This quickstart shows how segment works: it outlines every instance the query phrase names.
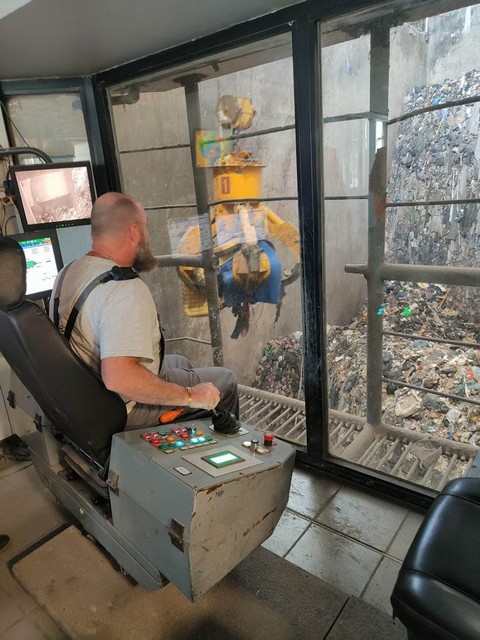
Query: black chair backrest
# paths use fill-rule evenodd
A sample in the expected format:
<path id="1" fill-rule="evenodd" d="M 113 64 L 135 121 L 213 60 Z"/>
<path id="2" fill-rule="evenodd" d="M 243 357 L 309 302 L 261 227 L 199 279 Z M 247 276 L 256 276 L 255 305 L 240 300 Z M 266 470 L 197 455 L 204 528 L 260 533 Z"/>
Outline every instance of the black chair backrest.
<path id="1" fill-rule="evenodd" d="M 108 460 L 112 435 L 123 430 L 126 422 L 125 404 L 118 395 L 106 389 L 101 379 L 79 359 L 41 308 L 34 303 L 25 300 L 26 276 L 25 256 L 19 244 L 11 238 L 0 236 L 0 350 L 10 366 L 57 429 L 87 454 L 103 466 Z"/>

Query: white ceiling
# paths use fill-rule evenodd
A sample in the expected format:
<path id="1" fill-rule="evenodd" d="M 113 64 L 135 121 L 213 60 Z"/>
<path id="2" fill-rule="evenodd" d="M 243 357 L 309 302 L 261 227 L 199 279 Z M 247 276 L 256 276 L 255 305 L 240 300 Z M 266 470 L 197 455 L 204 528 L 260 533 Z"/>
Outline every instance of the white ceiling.
<path id="1" fill-rule="evenodd" d="M 10 0 L 0 0 L 3 9 L 0 13 L 0 79 L 16 79 L 89 75 L 200 37 L 297 3 L 302 0 Z"/>

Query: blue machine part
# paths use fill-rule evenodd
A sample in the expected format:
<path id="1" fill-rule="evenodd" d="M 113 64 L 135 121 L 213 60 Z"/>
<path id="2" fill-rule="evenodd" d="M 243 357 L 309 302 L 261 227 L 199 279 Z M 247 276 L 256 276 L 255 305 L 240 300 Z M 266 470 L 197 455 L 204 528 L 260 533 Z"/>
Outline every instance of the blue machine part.
<path id="1" fill-rule="evenodd" d="M 233 276 L 233 258 L 229 260 L 220 267 L 220 292 L 227 306 L 232 307 L 243 302 L 248 302 L 254 304 L 258 302 L 277 304 L 280 300 L 281 289 L 282 267 L 280 260 L 276 253 L 274 248 L 270 242 L 262 240 L 257 244 L 267 256 L 270 264 L 270 274 L 267 280 L 257 289 L 253 292 L 247 292 L 236 283 Z"/>

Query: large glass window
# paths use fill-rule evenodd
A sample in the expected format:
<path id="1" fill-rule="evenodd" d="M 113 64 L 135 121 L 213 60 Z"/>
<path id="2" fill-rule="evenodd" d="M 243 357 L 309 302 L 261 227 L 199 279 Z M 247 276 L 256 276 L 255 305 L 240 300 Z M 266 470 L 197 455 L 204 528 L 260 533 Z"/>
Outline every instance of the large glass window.
<path id="1" fill-rule="evenodd" d="M 436 15 L 432 4 L 420 7 L 409 2 L 395 2 L 395 13 L 390 3 L 320 25 L 325 213 L 325 257 L 327 293 L 329 390 L 329 451 L 332 456 L 439 491 L 448 480 L 466 473 L 478 449 L 480 425 L 479 297 L 480 293 L 479 212 L 480 4 Z"/>
<path id="2" fill-rule="evenodd" d="M 27 95 L 18 95 L 10 96 L 7 101 L 8 112 L 11 123 L 11 129 L 16 146 L 26 146 L 38 148 L 49 155 L 54 162 L 65 162 L 90 160 L 90 155 L 83 111 L 79 93 L 75 92 Z M 33 162 L 33 158 L 23 154 L 20 159 L 21 163 Z"/>
<path id="3" fill-rule="evenodd" d="M 109 88 L 109 93 L 123 190 L 139 198 L 147 209 L 152 248 L 163 258 L 162 266 L 148 279 L 156 300 L 169 351 L 184 354 L 196 365 L 224 364 L 235 372 L 242 387 L 241 418 L 300 444 L 306 443 L 302 377 L 303 355 L 297 193 L 293 83 L 290 34 L 285 34 Z M 178 264 L 168 267 L 174 255 Z"/>

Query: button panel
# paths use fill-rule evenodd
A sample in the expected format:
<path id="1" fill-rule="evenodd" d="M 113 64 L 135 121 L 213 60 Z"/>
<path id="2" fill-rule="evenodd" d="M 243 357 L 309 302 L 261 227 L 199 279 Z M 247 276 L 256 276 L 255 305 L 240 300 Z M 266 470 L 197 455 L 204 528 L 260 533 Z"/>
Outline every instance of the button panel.
<path id="1" fill-rule="evenodd" d="M 166 430 L 152 431 L 141 434 L 141 438 L 161 451 L 168 454 L 173 453 L 179 450 L 185 450 L 218 443 L 211 435 L 204 435 L 202 431 L 193 426 L 181 427 L 176 427 Z"/>

